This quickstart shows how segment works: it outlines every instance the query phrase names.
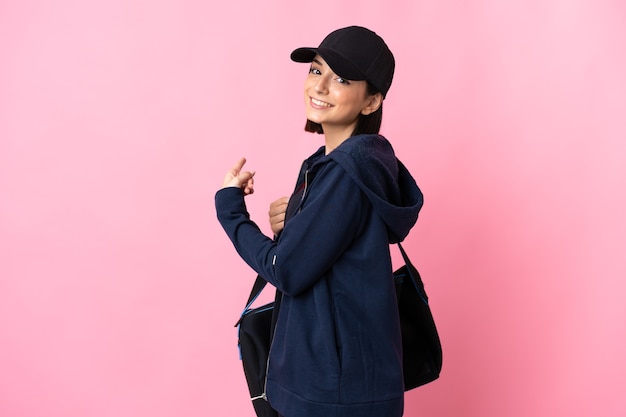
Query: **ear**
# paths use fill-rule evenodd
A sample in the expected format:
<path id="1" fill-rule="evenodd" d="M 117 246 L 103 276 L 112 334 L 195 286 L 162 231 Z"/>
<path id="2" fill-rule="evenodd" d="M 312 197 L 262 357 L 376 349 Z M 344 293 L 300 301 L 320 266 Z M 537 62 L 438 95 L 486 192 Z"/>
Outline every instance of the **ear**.
<path id="1" fill-rule="evenodd" d="M 376 94 L 369 96 L 367 100 L 366 105 L 361 111 L 361 115 L 362 114 L 366 116 L 373 113 L 378 110 L 378 109 L 381 105 L 383 100 L 382 95 L 381 93 L 376 93 Z"/>

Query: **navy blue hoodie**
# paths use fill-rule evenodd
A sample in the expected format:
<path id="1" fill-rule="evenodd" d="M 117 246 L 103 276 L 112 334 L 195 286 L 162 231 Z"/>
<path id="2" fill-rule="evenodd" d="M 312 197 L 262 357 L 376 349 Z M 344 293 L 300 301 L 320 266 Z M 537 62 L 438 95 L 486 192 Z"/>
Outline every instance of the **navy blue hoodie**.
<path id="1" fill-rule="evenodd" d="M 422 195 L 412 176 L 396 157 L 389 142 L 379 135 L 359 135 L 348 139 L 326 156 L 323 147 L 304 162 L 295 192 L 289 204 L 288 219 L 278 241 L 265 236 L 249 217 L 241 190 L 234 187 L 222 189 L 215 195 L 218 218 L 242 258 L 259 274 L 283 293 L 269 359 L 266 392 L 269 403 L 280 413 L 288 417 L 397 417 L 403 414 L 403 393 L 401 338 L 392 272 L 389 244 L 403 240 L 415 223 L 422 204 Z"/>

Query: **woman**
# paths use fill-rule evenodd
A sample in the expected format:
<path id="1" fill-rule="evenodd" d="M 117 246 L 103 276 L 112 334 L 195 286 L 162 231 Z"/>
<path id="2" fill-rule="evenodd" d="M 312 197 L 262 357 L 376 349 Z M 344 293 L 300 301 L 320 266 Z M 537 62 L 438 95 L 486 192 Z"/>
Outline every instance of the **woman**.
<path id="1" fill-rule="evenodd" d="M 266 237 L 250 219 L 245 207 L 244 196 L 253 193 L 253 172 L 243 171 L 244 159 L 239 160 L 225 177 L 223 188 L 215 194 L 218 218 L 240 255 L 252 268 L 283 293 L 271 348 L 266 385 L 267 401 L 284 417 L 395 417 L 403 414 L 403 387 L 401 337 L 392 272 L 389 244 L 403 240 L 416 221 L 422 202 L 422 195 L 413 178 L 396 157 L 389 142 L 378 134 L 382 118 L 382 104 L 391 84 L 395 63 L 393 56 L 383 39 L 368 29 L 354 26 L 337 30 L 328 35 L 317 48 L 298 48 L 291 55 L 292 61 L 312 63 L 304 85 L 306 130 L 324 135 L 325 145 L 304 161 L 294 192 L 286 206 L 284 198 L 277 200 L 270 209 L 271 223 L 277 239 Z"/>

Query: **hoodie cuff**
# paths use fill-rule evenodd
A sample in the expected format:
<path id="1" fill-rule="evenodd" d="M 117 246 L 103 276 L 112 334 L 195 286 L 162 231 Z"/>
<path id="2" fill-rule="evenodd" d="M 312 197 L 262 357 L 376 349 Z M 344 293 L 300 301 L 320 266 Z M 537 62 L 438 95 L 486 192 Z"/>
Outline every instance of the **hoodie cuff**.
<path id="1" fill-rule="evenodd" d="M 243 192 L 239 187 L 227 187 L 218 190 L 215 196 L 215 206 L 217 213 L 218 220 L 224 225 L 224 222 L 233 219 L 233 215 L 243 215 L 247 218 L 249 218 L 245 204 Z"/>

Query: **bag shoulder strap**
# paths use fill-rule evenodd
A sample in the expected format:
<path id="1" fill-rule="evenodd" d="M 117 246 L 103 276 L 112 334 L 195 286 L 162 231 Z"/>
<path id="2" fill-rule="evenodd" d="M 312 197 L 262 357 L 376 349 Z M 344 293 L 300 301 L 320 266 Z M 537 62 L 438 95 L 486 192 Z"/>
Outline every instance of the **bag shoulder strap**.
<path id="1" fill-rule="evenodd" d="M 404 260 L 405 264 L 412 266 L 414 266 L 413 265 L 408 257 L 407 253 L 405 251 L 402 246 L 400 242 L 398 242 L 397 245 L 400 250 L 401 253 Z"/>
<path id="2" fill-rule="evenodd" d="M 398 241 L 397 245 L 408 268 L 409 274 L 420 295 L 427 303 L 427 297 L 424 290 L 422 281 L 417 270 L 413 265 L 401 244 Z M 245 307 L 241 317 L 246 313 L 256 299 L 265 287 L 268 282 L 259 275 L 257 277 L 254 283 Z M 234 327 L 238 326 L 242 318 L 240 318 L 237 322 Z"/>
<path id="3" fill-rule="evenodd" d="M 268 282 L 259 275 L 258 274 L 251 291 L 250 295 L 246 304 L 246 309 L 250 307 L 250 306 L 263 290 L 267 283 Z"/>
<path id="4" fill-rule="evenodd" d="M 235 324 L 234 327 L 238 327 L 245 314 L 248 312 L 251 306 L 267 284 L 267 281 L 258 274 L 254 283 L 247 302 L 245 307 L 239 319 Z"/>
<path id="5" fill-rule="evenodd" d="M 417 292 L 420 297 L 425 304 L 428 305 L 428 296 L 425 290 L 424 284 L 418 271 L 412 263 L 409 258 L 407 254 L 399 242 L 397 244 L 399 248 L 405 263 L 407 267 L 406 269 Z"/>

